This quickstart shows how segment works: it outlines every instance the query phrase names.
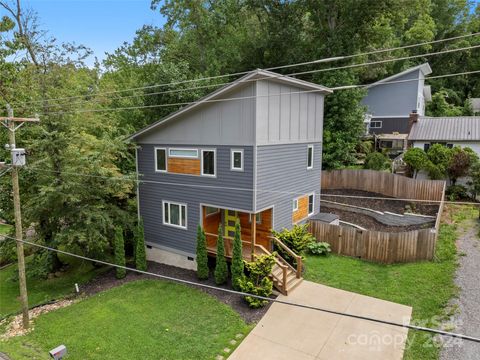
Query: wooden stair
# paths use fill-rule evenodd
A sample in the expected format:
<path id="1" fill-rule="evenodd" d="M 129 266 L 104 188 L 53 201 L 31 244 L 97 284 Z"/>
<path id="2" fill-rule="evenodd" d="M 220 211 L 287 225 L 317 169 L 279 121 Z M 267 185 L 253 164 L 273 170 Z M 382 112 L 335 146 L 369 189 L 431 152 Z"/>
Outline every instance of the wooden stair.
<path id="1" fill-rule="evenodd" d="M 288 267 L 286 270 L 286 286 L 284 286 L 283 275 L 283 269 L 277 264 L 275 264 L 272 270 L 271 279 L 272 277 L 274 287 L 278 290 L 284 295 L 287 295 L 300 284 L 304 280 L 300 277 L 297 277 L 296 271 Z"/>

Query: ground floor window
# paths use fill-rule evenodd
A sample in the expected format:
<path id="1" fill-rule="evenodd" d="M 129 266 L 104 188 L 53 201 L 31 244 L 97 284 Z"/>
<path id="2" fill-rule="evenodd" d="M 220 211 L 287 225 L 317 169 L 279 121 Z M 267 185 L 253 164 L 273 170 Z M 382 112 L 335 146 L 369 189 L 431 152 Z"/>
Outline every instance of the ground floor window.
<path id="1" fill-rule="evenodd" d="M 173 202 L 164 201 L 163 204 L 164 213 L 163 216 L 163 223 L 166 225 L 174 226 L 187 229 L 187 205 Z"/>

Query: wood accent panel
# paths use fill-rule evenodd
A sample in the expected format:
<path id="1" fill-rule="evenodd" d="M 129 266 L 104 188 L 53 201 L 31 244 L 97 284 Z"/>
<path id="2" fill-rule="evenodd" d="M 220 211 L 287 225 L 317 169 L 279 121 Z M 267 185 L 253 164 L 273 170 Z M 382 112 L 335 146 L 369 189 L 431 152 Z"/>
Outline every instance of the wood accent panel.
<path id="1" fill-rule="evenodd" d="M 308 195 L 306 195 L 299 198 L 298 199 L 298 210 L 292 212 L 292 221 L 294 224 L 308 217 Z"/>
<path id="2" fill-rule="evenodd" d="M 202 220 L 204 232 L 208 233 L 217 234 L 218 232 L 218 227 L 221 221 L 221 213 L 219 212 L 215 214 L 212 214 L 207 216 L 205 213 L 205 208 L 204 206 L 202 210 L 203 216 L 203 222 Z M 207 236 L 207 247 L 212 247 L 216 246 L 216 239 Z"/>
<path id="3" fill-rule="evenodd" d="M 167 169 L 169 173 L 174 173 L 194 175 L 201 175 L 201 164 L 200 159 L 179 158 L 175 158 L 169 157 L 168 160 L 168 164 Z"/>

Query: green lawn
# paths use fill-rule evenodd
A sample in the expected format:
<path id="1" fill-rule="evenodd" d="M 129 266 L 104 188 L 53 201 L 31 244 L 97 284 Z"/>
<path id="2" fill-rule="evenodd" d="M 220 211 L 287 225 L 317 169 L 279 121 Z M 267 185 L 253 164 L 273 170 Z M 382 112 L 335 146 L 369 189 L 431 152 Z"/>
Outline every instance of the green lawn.
<path id="1" fill-rule="evenodd" d="M 105 268 L 95 269 L 91 263 L 72 258 L 65 258 L 61 257 L 62 261 L 68 263 L 69 265 L 61 277 L 49 279 L 48 280 L 31 278 L 27 278 L 27 289 L 30 307 L 73 293 L 75 290 L 74 284 L 77 283 L 81 284 L 86 282 L 91 279 Z M 0 318 L 20 311 L 19 292 L 18 281 L 12 279 L 17 279 L 17 266 L 16 263 L 0 270 Z M 28 268 L 31 257 L 28 257 L 26 267 Z"/>
<path id="2" fill-rule="evenodd" d="M 307 271 L 305 277 L 308 280 L 378 298 L 411 306 L 413 307 L 413 321 L 418 321 L 424 326 L 438 327 L 438 319 L 443 319 L 445 312 L 445 307 L 457 291 L 453 280 L 457 262 L 455 242 L 457 235 L 456 228 L 460 226 L 465 219 L 478 216 L 472 207 L 463 207 L 452 211 L 454 224 L 443 224 L 441 227 L 434 261 L 417 263 L 388 265 L 382 265 L 351 258 L 333 255 L 328 257 L 308 257 L 306 261 Z M 432 346 L 431 336 L 418 332 L 410 331 L 408 347 L 404 359 L 438 359 L 439 348 Z"/>
<path id="3" fill-rule="evenodd" d="M 26 336 L 13 338 L 0 343 L 0 350 L 5 352 L 15 359 L 47 359 L 44 353 L 60 344 L 65 344 L 69 353 L 68 359 L 213 359 L 227 347 L 234 348 L 228 343 L 239 333 L 246 334 L 250 329 L 234 310 L 212 297 L 198 290 L 182 285 L 152 280 L 144 280 L 129 283 L 95 295 L 71 306 L 43 315 L 35 320 L 35 330 Z"/>

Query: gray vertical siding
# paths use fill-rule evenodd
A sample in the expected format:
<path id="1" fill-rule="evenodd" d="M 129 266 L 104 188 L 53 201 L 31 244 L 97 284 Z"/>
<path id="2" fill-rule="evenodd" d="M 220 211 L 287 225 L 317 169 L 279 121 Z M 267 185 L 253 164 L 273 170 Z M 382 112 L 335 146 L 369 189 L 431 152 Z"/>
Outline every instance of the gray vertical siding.
<path id="1" fill-rule="evenodd" d="M 229 208 L 235 207 L 239 209 L 249 211 L 253 211 L 253 146 L 208 146 L 208 148 L 216 147 L 217 157 L 217 178 L 177 174 L 161 173 L 155 173 L 154 154 L 154 146 L 168 147 L 172 144 L 140 144 L 138 151 L 138 168 L 140 179 L 146 181 L 139 184 L 139 192 L 140 214 L 144 220 L 146 241 L 152 243 L 191 254 L 195 254 L 196 240 L 196 228 L 200 221 L 200 203 L 209 204 Z M 163 213 L 162 204 L 163 200 L 187 204 L 187 230 L 172 227 L 163 225 Z M 230 148 L 244 148 L 244 172 L 230 171 Z M 189 145 L 190 148 L 202 148 L 197 145 Z"/>
<path id="2" fill-rule="evenodd" d="M 322 142 L 313 143 L 290 144 L 261 146 L 257 147 L 256 211 L 272 206 L 274 206 L 274 229 L 279 230 L 283 228 L 290 228 L 292 225 L 292 199 L 311 192 L 315 192 L 315 213 L 319 212 L 319 201 L 322 153 Z M 307 170 L 307 145 L 314 144 L 314 166 L 312 170 Z"/>

